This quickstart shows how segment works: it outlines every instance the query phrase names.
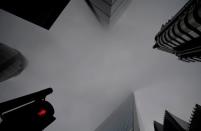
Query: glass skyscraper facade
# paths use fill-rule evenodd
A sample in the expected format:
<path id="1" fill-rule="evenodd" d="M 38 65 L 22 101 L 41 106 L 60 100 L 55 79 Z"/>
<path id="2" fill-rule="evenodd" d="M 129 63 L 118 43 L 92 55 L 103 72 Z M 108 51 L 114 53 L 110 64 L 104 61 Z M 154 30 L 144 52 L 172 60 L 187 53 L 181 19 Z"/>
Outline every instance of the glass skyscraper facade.
<path id="1" fill-rule="evenodd" d="M 134 97 L 135 96 L 131 95 L 113 112 L 95 131 L 140 131 L 139 128 L 137 116 Z"/>

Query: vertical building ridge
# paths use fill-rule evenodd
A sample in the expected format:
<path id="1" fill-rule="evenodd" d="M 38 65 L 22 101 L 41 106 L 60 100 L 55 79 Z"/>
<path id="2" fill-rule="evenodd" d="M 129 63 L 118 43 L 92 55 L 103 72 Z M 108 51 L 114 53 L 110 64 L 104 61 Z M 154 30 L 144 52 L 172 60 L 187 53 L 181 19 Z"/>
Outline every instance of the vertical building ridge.
<path id="1" fill-rule="evenodd" d="M 122 131 L 140 131 L 138 123 L 138 120 L 137 115 L 134 95 L 132 94 L 115 110 L 113 112 L 106 120 L 102 122 L 102 124 L 94 131 L 117 131 L 115 130 Z"/>

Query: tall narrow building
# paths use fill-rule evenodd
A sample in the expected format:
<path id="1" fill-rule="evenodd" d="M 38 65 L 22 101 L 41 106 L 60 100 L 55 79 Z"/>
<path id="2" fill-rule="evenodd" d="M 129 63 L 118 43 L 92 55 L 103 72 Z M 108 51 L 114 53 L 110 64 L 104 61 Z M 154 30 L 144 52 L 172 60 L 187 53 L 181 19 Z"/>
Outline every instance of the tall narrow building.
<path id="1" fill-rule="evenodd" d="M 181 60 L 187 62 L 194 62 L 198 61 L 201 62 L 201 1 L 199 0 L 189 0 L 184 6 L 176 15 L 165 24 L 163 25 L 162 26 L 160 30 L 155 37 L 155 41 L 156 41 L 155 45 L 152 47 L 166 52 L 174 54 Z"/>
<path id="2" fill-rule="evenodd" d="M 27 64 L 27 61 L 25 57 L 18 51 L 17 50 L 10 47 L 4 44 L 0 43 L 0 82 L 2 82 L 6 80 L 11 78 L 12 77 L 19 75 L 25 68 Z"/>
<path id="3" fill-rule="evenodd" d="M 163 124 L 162 124 L 158 122 L 154 121 L 154 130 L 157 131 L 200 131 L 201 129 L 200 123 L 201 119 L 201 106 L 197 104 L 196 104 L 195 108 L 192 114 L 192 116 L 190 122 L 187 122 L 172 114 L 166 110 L 165 113 L 164 120 Z"/>
<path id="4" fill-rule="evenodd" d="M 1 3 L 0 8 L 1 9 L 17 16 L 35 24 L 49 30 L 52 26 L 61 13 L 68 4 L 71 1 L 69 0 L 51 0 L 53 1 L 47 0 L 34 0 L 24 1 L 22 0 L 15 2 L 11 0 L 6 0 Z"/>
<path id="5" fill-rule="evenodd" d="M 135 96 L 131 95 L 113 112 L 95 131 L 140 131 L 138 121 L 137 115 L 135 102 L 134 97 Z"/>
<path id="6" fill-rule="evenodd" d="M 115 23 L 116 19 L 117 20 L 127 7 L 128 5 L 131 1 L 132 0 L 86 0 L 86 1 L 101 24 L 106 25 L 110 24 Z"/>
<path id="7" fill-rule="evenodd" d="M 201 106 L 197 104 L 196 104 L 195 108 L 192 114 L 192 116 L 190 122 L 189 131 L 200 131 L 201 129 L 200 123 L 201 121 Z"/>

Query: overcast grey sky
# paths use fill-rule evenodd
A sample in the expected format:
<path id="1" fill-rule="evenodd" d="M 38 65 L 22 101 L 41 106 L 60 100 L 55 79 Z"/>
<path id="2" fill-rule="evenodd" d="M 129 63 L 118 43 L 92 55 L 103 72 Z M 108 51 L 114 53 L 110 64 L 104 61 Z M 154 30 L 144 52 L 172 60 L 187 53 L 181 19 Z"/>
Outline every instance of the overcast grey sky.
<path id="1" fill-rule="evenodd" d="M 54 88 L 54 93 L 47 98 L 55 106 L 55 116 L 58 119 L 45 130 L 50 131 L 94 131 L 101 123 L 123 100 L 130 92 L 142 89 L 152 90 L 171 86 L 169 92 L 173 91 L 174 87 L 179 87 L 181 91 L 185 91 L 185 93 L 192 88 L 191 96 L 198 95 L 198 87 L 201 83 L 200 78 L 201 74 L 200 63 L 186 63 L 179 61 L 173 55 L 152 49 L 155 34 L 159 31 L 161 25 L 174 15 L 184 4 L 188 0 L 133 0 L 124 13 L 112 27 L 108 28 L 103 28 L 98 22 L 96 18 L 87 5 L 84 0 L 72 0 L 62 13 L 49 31 L 22 19 L 3 11 L 0 11 L 0 42 L 4 43 L 21 51 L 28 60 L 29 64 L 22 74 L 0 84 L 0 102 L 44 89 L 50 86 Z M 142 121 L 146 130 L 151 129 L 150 124 L 152 118 L 161 119 L 157 116 L 142 115 Z M 143 93 L 139 93 L 140 109 L 146 105 L 147 99 L 152 98 L 143 94 Z M 163 107 L 161 107 L 159 116 L 164 115 L 161 114 Z M 199 97 L 189 99 L 197 100 Z M 184 104 L 191 109 L 192 102 L 190 106 Z M 143 110 L 146 115 L 148 110 Z M 149 107 L 154 111 L 155 107 Z M 149 122 L 145 121 L 146 117 Z"/>

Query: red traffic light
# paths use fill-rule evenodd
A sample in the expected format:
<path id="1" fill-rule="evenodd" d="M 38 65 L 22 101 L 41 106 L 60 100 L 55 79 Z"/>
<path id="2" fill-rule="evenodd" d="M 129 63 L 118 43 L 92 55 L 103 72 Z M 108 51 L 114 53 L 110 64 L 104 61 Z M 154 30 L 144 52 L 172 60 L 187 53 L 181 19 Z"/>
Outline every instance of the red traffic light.
<path id="1" fill-rule="evenodd" d="M 42 108 L 42 110 L 41 108 L 37 114 L 39 117 L 43 117 L 47 114 L 47 110 Z"/>

